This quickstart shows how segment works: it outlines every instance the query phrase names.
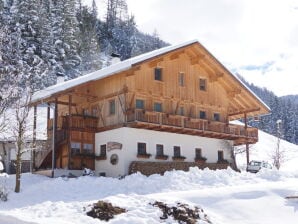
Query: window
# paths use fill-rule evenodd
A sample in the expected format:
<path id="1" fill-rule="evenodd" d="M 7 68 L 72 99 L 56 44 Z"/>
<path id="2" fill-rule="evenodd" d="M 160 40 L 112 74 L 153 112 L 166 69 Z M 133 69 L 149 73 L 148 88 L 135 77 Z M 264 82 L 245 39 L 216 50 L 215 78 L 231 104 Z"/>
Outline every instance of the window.
<path id="1" fill-rule="evenodd" d="M 202 91 L 206 91 L 207 88 L 206 87 L 207 84 L 206 79 L 199 79 L 199 89 Z"/>
<path id="2" fill-rule="evenodd" d="M 154 79 L 160 81 L 162 81 L 162 68 L 155 68 L 154 73 Z"/>
<path id="3" fill-rule="evenodd" d="M 218 151 L 218 161 L 223 161 L 224 159 L 223 151 Z"/>
<path id="4" fill-rule="evenodd" d="M 196 148 L 195 150 L 195 154 L 196 158 L 202 158 L 202 149 L 200 148 Z"/>
<path id="5" fill-rule="evenodd" d="M 181 157 L 181 151 L 180 146 L 174 146 L 174 157 Z"/>
<path id="6" fill-rule="evenodd" d="M 137 150 L 138 148 L 138 155 L 146 155 L 146 143 L 138 143 L 137 148 L 138 146 Z"/>
<path id="7" fill-rule="evenodd" d="M 93 144 L 84 143 L 83 146 L 83 150 L 81 151 L 85 154 L 92 154 L 93 152 Z"/>
<path id="8" fill-rule="evenodd" d="M 163 156 L 164 154 L 163 149 L 163 145 L 161 144 L 157 144 L 156 147 L 156 156 Z"/>
<path id="9" fill-rule="evenodd" d="M 160 103 L 154 103 L 154 111 L 158 112 L 162 112 L 162 104 Z"/>
<path id="10" fill-rule="evenodd" d="M 183 107 L 179 107 L 178 114 L 179 115 L 184 116 L 184 108 Z"/>
<path id="11" fill-rule="evenodd" d="M 184 86 L 185 84 L 185 74 L 181 72 L 180 72 L 178 76 L 178 80 L 179 86 Z"/>
<path id="12" fill-rule="evenodd" d="M 81 143 L 77 142 L 71 142 L 71 155 L 75 155 L 80 153 Z"/>
<path id="13" fill-rule="evenodd" d="M 213 121 L 220 121 L 220 114 L 218 113 L 214 113 L 213 119 L 215 120 Z"/>
<path id="14" fill-rule="evenodd" d="M 110 115 L 114 115 L 115 113 L 115 100 L 110 100 L 109 103 L 109 113 Z"/>
<path id="15" fill-rule="evenodd" d="M 143 109 L 145 108 L 144 104 L 145 106 L 144 101 L 145 100 L 138 99 L 136 99 L 136 109 Z"/>
<path id="16" fill-rule="evenodd" d="M 207 115 L 206 117 L 206 111 L 200 111 L 199 116 L 200 119 L 206 119 Z"/>
<path id="17" fill-rule="evenodd" d="M 105 157 L 106 157 L 106 144 L 102 145 L 100 147 L 100 156 Z"/>

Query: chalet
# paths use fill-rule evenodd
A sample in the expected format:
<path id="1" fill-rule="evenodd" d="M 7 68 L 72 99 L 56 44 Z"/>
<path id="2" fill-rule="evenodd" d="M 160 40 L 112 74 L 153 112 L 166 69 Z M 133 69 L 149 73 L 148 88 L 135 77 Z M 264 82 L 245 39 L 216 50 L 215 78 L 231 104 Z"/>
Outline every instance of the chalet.
<path id="1" fill-rule="evenodd" d="M 54 143 L 36 168 L 48 168 L 52 166 L 52 160 L 55 168 L 71 170 L 80 170 L 85 167 L 95 170 L 97 175 L 118 176 L 126 175 L 132 172 L 140 171 L 146 174 L 161 172 L 170 169 L 186 169 L 190 166 L 217 168 L 224 168 L 233 163 L 231 152 L 232 145 L 251 144 L 258 142 L 258 130 L 247 125 L 248 118 L 262 116 L 271 110 L 237 78 L 230 72 L 209 52 L 198 41 L 194 40 L 179 45 L 166 47 L 117 63 L 105 68 L 78 78 L 51 86 L 34 94 L 31 104 L 34 108 L 41 104 L 48 104 L 47 130 Z M 230 120 L 245 118 L 245 126 L 230 124 Z M 49 108 L 54 108 L 53 114 Z"/>

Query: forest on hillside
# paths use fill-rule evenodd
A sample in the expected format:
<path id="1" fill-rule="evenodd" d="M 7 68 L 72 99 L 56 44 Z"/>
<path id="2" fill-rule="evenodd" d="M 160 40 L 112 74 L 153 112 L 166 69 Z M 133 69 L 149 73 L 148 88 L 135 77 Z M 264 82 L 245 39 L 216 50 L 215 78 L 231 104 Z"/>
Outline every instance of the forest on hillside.
<path id="1" fill-rule="evenodd" d="M 138 30 L 133 15 L 128 15 L 127 4 L 125 0 L 107 0 L 104 8 L 98 9 L 94 0 L 90 7 L 82 4 L 82 0 L 25 0 L 0 0 L 0 116 L 9 104 L 24 95 L 24 90 L 32 92 L 56 83 L 57 76 L 63 76 L 66 80 L 71 79 L 108 66 L 111 53 L 118 53 L 122 60 L 169 45 L 159 38 L 156 32 L 149 34 L 143 33 Z M 298 145 L 298 115 L 297 96 L 279 97 L 266 89 L 258 87 L 243 80 L 272 110 L 272 114 L 261 117 L 258 121 L 250 120 L 249 124 L 257 127 L 271 134 L 277 135 L 277 121 L 282 120 L 282 138 Z M 98 11 L 105 15 L 102 19 L 98 19 Z"/>
<path id="2" fill-rule="evenodd" d="M 281 138 L 282 138 L 294 144 L 298 144 L 298 95 L 293 95 L 280 97 L 276 96 L 273 92 L 265 88 L 261 88 L 253 84 L 249 83 L 242 77 L 238 75 L 238 76 L 252 91 L 270 107 L 271 113 L 267 115 L 260 117 L 258 121 L 253 119 L 249 121 L 249 125 L 256 127 L 266 132 L 275 136 L 278 134 L 277 121 L 280 120 L 281 124 L 280 128 Z"/>
<path id="3" fill-rule="evenodd" d="M 8 84 L 10 78 L 16 78 L 22 86 L 30 85 L 35 90 L 44 88 L 55 83 L 57 76 L 64 76 L 66 80 L 100 69 L 109 64 L 109 54 L 114 53 L 119 54 L 122 60 L 156 49 L 166 46 L 167 44 L 159 38 L 156 32 L 151 35 L 139 31 L 135 22 L 134 16 L 128 14 L 127 5 L 125 0 L 106 0 L 106 7 L 98 9 L 94 0 L 91 7 L 82 4 L 82 0 L 28 0 L 24 1 L 20 0 L 0 0 L 0 67 L 1 77 L 0 82 Z M 102 19 L 98 19 L 98 11 L 106 16 Z"/>

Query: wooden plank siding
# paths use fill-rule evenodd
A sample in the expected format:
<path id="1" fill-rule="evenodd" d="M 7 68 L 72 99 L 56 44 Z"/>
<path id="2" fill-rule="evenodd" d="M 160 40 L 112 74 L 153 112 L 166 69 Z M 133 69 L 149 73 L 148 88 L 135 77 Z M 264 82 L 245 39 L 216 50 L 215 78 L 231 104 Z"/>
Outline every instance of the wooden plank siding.
<path id="1" fill-rule="evenodd" d="M 259 102 L 232 77 L 223 69 L 217 63 L 205 50 L 196 45 L 191 45 L 182 50 L 181 49 L 158 56 L 144 62 L 136 64 L 130 69 L 102 79 L 78 85 L 62 93 L 48 98 L 43 102 L 52 102 L 56 97 L 58 106 L 57 130 L 68 130 L 69 142 L 63 143 L 65 132 L 61 132 L 59 151 L 57 155 L 57 168 L 65 167 L 79 169 L 85 166 L 94 169 L 94 156 L 72 155 L 70 149 L 71 142 L 76 142 L 93 144 L 93 153 L 94 155 L 95 133 L 114 128 L 124 126 L 203 136 L 207 137 L 234 140 L 235 144 L 255 143 L 258 139 L 257 129 L 251 128 L 246 129 L 242 126 L 229 124 L 230 119 L 244 117 L 244 113 L 253 115 L 258 114 L 261 109 Z M 154 68 L 162 68 L 162 77 L 161 81 L 154 79 Z M 136 109 L 136 99 L 144 101 L 144 108 L 140 110 Z M 154 112 L 154 103 L 162 104 L 162 112 Z M 200 90 L 200 79 L 205 80 L 206 84 L 206 90 Z M 113 100 L 115 104 L 115 113 L 111 114 L 110 105 Z M 48 120 L 49 136 L 52 129 L 52 121 Z M 200 111 L 204 111 L 206 115 L 205 119 L 200 119 Z M 219 114 L 219 120 L 214 120 L 214 113 Z M 179 75 L 184 74 L 182 82 Z"/>

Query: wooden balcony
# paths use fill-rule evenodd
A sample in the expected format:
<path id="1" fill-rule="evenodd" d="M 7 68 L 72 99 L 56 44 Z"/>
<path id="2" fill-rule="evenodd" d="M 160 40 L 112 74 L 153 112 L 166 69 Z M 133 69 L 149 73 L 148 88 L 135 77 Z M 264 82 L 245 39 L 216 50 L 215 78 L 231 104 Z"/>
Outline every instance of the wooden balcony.
<path id="1" fill-rule="evenodd" d="M 127 125 L 131 127 L 151 129 L 151 130 L 166 131 L 176 133 L 195 135 L 206 137 L 224 139 L 230 140 L 234 140 L 234 144 L 238 145 L 248 143 L 252 144 L 257 142 L 258 138 L 258 129 L 249 127 L 246 130 L 244 126 L 238 125 L 228 124 L 221 122 L 204 120 L 204 119 L 191 118 L 183 116 L 177 115 L 170 115 L 165 113 L 155 112 L 149 111 L 137 110 L 133 113 L 129 113 L 127 117 Z"/>
<path id="2" fill-rule="evenodd" d="M 95 117 L 80 115 L 70 115 L 72 116 L 66 115 L 68 116 L 59 116 L 57 119 L 57 129 L 59 130 L 63 129 L 66 130 L 70 128 L 72 130 L 78 130 L 91 131 L 96 132 L 96 131 L 98 124 L 98 119 L 99 118 Z M 53 126 L 53 119 L 49 119 L 51 120 L 48 120 L 48 130 L 52 130 Z"/>

